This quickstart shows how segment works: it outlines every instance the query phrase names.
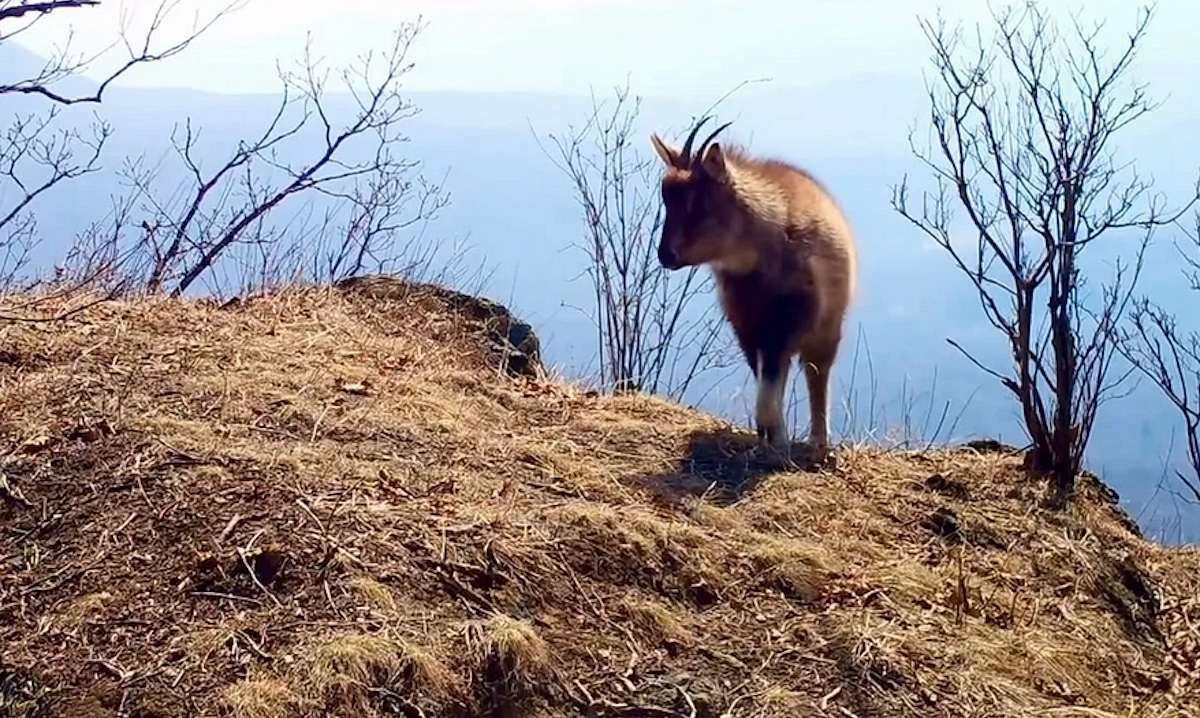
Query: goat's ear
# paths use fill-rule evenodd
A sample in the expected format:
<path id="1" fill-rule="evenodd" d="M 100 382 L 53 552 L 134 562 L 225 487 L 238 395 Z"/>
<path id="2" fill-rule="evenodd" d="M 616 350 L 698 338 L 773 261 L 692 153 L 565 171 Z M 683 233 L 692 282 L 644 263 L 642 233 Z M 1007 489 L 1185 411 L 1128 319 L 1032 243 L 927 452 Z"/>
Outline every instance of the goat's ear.
<path id="1" fill-rule="evenodd" d="M 651 141 L 656 152 L 667 166 L 679 167 L 680 152 L 679 148 L 668 144 L 661 139 L 655 132 L 651 136 Z"/>
<path id="2" fill-rule="evenodd" d="M 702 160 L 701 165 L 705 173 L 714 179 L 724 181 L 727 179 L 728 175 L 724 152 L 718 143 L 712 143 L 707 149 Z"/>

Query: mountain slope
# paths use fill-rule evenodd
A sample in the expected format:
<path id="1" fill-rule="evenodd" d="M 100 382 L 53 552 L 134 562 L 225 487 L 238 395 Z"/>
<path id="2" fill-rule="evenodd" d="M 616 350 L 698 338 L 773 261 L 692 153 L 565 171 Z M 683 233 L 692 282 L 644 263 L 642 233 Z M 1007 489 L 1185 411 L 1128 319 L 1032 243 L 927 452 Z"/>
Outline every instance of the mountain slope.
<path id="1" fill-rule="evenodd" d="M 437 295 L 419 288 L 383 298 L 310 287 L 231 305 L 154 299 L 100 304 L 59 324 L 0 325 L 0 714 L 16 716 L 518 716 L 1185 716 L 1199 712 L 1200 552 L 1167 549 L 1139 538 L 1100 482 L 1086 480 L 1078 504 L 1062 516 L 1042 509 L 1043 487 L 1022 477 L 1019 458 L 980 446 L 910 455 L 842 446 L 834 469 L 779 471 L 752 457 L 753 433 L 651 397 L 604 397 L 548 380 L 510 377 L 498 368 L 493 344 Z"/>

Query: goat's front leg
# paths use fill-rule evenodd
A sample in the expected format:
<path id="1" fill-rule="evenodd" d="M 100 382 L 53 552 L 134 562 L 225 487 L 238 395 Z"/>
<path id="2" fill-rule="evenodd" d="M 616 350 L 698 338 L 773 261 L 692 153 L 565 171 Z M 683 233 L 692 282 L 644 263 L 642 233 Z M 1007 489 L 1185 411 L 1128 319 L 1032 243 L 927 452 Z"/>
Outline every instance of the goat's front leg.
<path id="1" fill-rule="evenodd" d="M 756 410 L 756 429 L 761 443 L 787 455 L 789 446 L 784 410 L 784 396 L 790 364 L 785 354 L 759 351 L 757 355 L 756 375 L 758 383 Z"/>

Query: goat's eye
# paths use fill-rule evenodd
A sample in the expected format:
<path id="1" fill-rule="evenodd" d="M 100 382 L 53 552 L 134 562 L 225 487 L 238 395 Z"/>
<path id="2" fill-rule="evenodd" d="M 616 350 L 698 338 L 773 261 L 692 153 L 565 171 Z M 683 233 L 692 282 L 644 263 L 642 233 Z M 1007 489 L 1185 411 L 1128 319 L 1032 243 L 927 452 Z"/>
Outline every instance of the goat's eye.
<path id="1" fill-rule="evenodd" d="M 665 208 L 669 211 L 685 217 L 691 217 L 697 212 L 702 210 L 705 203 L 703 197 L 696 195 L 701 194 L 691 187 L 674 185 L 662 188 L 662 194 Z"/>

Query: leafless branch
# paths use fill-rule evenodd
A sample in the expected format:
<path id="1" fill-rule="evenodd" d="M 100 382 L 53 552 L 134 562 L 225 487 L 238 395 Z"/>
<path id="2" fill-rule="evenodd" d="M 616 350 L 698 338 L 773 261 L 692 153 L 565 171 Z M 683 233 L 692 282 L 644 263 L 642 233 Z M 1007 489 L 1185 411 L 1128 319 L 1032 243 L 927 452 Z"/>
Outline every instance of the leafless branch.
<path id="1" fill-rule="evenodd" d="M 647 140 L 633 133 L 641 102 L 624 87 L 616 88 L 611 105 L 593 97 L 592 111 L 581 127 L 573 127 L 564 135 L 548 135 L 556 150 L 546 155 L 570 180 L 584 219 L 584 240 L 574 245 L 585 253 L 592 290 L 601 379 L 605 386 L 615 391 L 640 390 L 681 398 L 699 375 L 727 364 L 731 360 L 718 340 L 722 327 L 712 302 L 703 301 L 712 288 L 710 279 L 695 268 L 674 279 L 658 266 L 655 249 L 662 222 L 661 205 L 657 196 L 656 164 L 637 147 Z"/>
<path id="2" fill-rule="evenodd" d="M 1142 295 L 1134 301 L 1130 316 L 1129 326 L 1122 334 L 1119 348 L 1129 361 L 1157 386 L 1177 412 L 1183 426 L 1183 436 L 1189 462 L 1189 473 L 1174 472 L 1178 480 L 1192 496 L 1196 504 L 1200 506 L 1200 329 L 1180 327 L 1175 314 Z M 1184 273 L 1192 280 L 1191 290 L 1200 292 L 1200 286 L 1194 280 L 1195 269 L 1200 262 L 1200 214 L 1195 219 L 1195 232 L 1184 233 L 1189 241 L 1185 246 L 1175 245 L 1185 265 Z"/>
<path id="3" fill-rule="evenodd" d="M 67 94 L 54 90 L 53 85 L 68 77 L 81 74 L 97 60 L 99 56 L 75 59 L 68 56 L 69 47 L 49 60 L 34 77 L 0 79 L 0 94 L 18 94 L 38 96 L 61 105 L 100 103 L 106 90 L 116 81 L 137 66 L 162 61 L 182 52 L 214 25 L 218 20 L 244 6 L 250 0 L 233 0 L 221 6 L 207 20 L 201 21 L 198 13 L 188 33 L 180 40 L 160 46 L 159 39 L 164 24 L 177 10 L 181 0 L 160 0 L 145 31 L 136 38 L 131 36 L 128 27 L 121 27 L 117 44 L 122 46 L 128 56 L 121 64 L 99 81 L 94 91 L 83 94 Z M 10 37 L 21 29 L 10 30 L 6 22 L 19 21 L 30 15 L 37 15 L 35 21 L 56 11 L 99 6 L 99 0 L 52 0 L 45 2 L 27 2 L 19 0 L 14 4 L 10 1 L 0 4 L 0 29 L 4 34 L 0 38 Z"/>
<path id="4" fill-rule="evenodd" d="M 56 10 L 75 7 L 94 6 L 99 4 L 99 0 L 52 0 L 44 2 L 29 2 L 18 0 L 14 5 L 11 1 L 0 4 L 0 21 L 22 18 L 27 15 L 36 14 L 44 15 Z"/>
<path id="5" fill-rule="evenodd" d="M 30 259 L 41 240 L 37 219 L 38 204 L 51 200 L 58 191 L 73 180 L 103 170 L 102 158 L 112 127 L 97 117 L 89 127 L 66 126 L 66 106 L 101 103 L 106 89 L 136 66 L 161 61 L 180 53 L 221 18 L 240 7 L 247 0 L 236 0 L 220 6 L 206 6 L 207 20 L 197 14 L 190 30 L 180 40 L 161 42 L 165 22 L 179 13 L 180 0 L 162 0 L 155 8 L 145 31 L 135 36 L 125 15 L 113 46 L 121 45 L 128 56 L 114 71 L 105 75 L 92 92 L 72 94 L 55 89 L 64 79 L 77 78 L 100 58 L 73 55 L 69 40 L 37 70 L 0 69 L 0 95 L 22 95 L 49 101 L 45 110 L 22 109 L 10 115 L 0 137 L 0 290 L 27 293 L 37 289 L 49 295 L 21 302 L 19 309 L 33 312 L 40 304 L 89 286 L 115 270 L 113 265 L 77 247 L 49 278 L 37 276 L 30 269 Z M 0 0 L 0 44 L 11 39 L 40 21 L 69 17 L 66 12 L 100 5 L 99 0 Z M 94 226 L 85 233 L 84 243 L 94 240 L 98 230 Z M 70 285 L 68 277 L 76 278 L 81 284 Z"/>
<path id="6" fill-rule="evenodd" d="M 976 289 L 985 317 L 1007 340 L 1013 365 L 1007 373 L 979 365 L 1015 393 L 1031 440 L 1034 470 L 1054 476 L 1060 506 L 1072 491 L 1099 407 L 1117 393 L 1128 372 L 1112 377 L 1112 362 L 1117 349 L 1120 322 L 1129 309 L 1151 235 L 1180 218 L 1200 199 L 1200 191 L 1171 211 L 1130 166 L 1117 163 L 1112 146 L 1117 133 L 1155 108 L 1142 87 L 1125 82 L 1152 15 L 1146 7 L 1113 56 L 1100 47 L 1099 26 L 1090 30 L 1076 17 L 1069 32 L 1061 33 L 1052 17 L 1036 2 L 994 11 L 991 38 L 978 31 L 970 44 L 961 28 L 950 29 L 942 19 L 920 22 L 931 48 L 936 77 L 929 87 L 931 146 L 922 150 L 911 137 L 913 152 L 933 176 L 934 189 L 923 194 L 920 208 L 911 205 L 907 177 L 894 191 L 893 208 L 944 249 Z M 1085 292 L 1084 251 L 1105 236 L 1133 235 L 1132 259 L 1117 262 L 1115 273 L 1094 298 Z M 956 224 L 955 206 L 965 213 L 965 223 Z"/>
<path id="7" fill-rule="evenodd" d="M 183 185 L 164 193 L 158 170 L 135 158 L 120 173 L 138 198 L 137 211 L 146 218 L 138 235 L 124 237 L 133 247 L 116 253 L 125 257 L 125 270 L 144 291 L 183 295 L 206 281 L 216 281 L 228 268 L 224 260 L 240 267 L 241 289 L 306 278 L 325 282 L 364 272 L 396 268 L 412 271 L 418 263 L 428 269 L 429 247 L 421 246 L 422 230 L 450 200 L 442 186 L 419 175 L 420 164 L 399 154 L 407 139 L 402 124 L 419 111 L 401 92 L 402 81 L 412 67 L 407 54 L 424 25 L 419 21 L 402 27 L 385 53 L 369 52 L 336 74 L 323 69 L 308 45 L 297 70 L 279 72 L 283 90 L 262 131 L 236 145 L 217 168 L 206 168 L 201 158 L 212 157 L 212 149 L 201 146 L 201 133 L 188 119 L 171 136 L 175 154 L 187 177 Z M 327 90 L 331 73 L 341 83 L 341 95 Z M 297 209 L 291 217 L 279 214 L 286 205 Z"/>

